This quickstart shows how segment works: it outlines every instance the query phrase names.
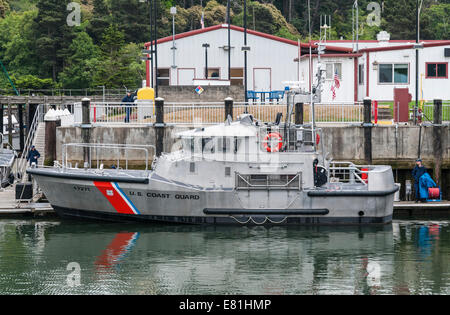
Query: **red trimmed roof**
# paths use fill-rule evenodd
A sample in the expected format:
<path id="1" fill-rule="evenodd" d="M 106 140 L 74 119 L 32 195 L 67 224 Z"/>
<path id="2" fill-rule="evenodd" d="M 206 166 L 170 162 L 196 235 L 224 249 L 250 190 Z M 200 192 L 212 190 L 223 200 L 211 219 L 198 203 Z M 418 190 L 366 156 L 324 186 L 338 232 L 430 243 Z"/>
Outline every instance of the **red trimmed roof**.
<path id="1" fill-rule="evenodd" d="M 325 54 L 321 55 L 321 58 L 337 58 L 339 57 L 350 58 L 360 57 L 364 54 L 360 53 L 340 53 L 336 54 Z M 309 58 L 309 54 L 305 54 L 301 56 L 300 59 L 305 59 Z M 316 54 L 312 54 L 311 57 L 313 58 L 317 58 L 318 55 Z M 296 58 L 295 57 L 294 62 L 298 62 L 298 58 Z"/>
<path id="2" fill-rule="evenodd" d="M 175 40 L 184 38 L 216 30 L 221 29 L 227 29 L 227 24 L 220 24 L 200 29 L 194 30 L 178 34 L 175 35 Z M 258 36 L 277 41 L 296 46 L 298 46 L 298 42 L 296 41 L 264 33 L 248 29 L 246 33 L 253 35 Z M 339 47 L 327 45 L 326 50 L 334 51 L 347 52 L 352 52 L 352 48 L 343 47 Z M 168 36 L 157 40 L 158 44 L 169 42 L 173 40 L 173 36 Z M 237 31 L 244 32 L 244 28 L 238 26 L 230 25 L 230 29 Z M 309 48 L 309 44 L 305 43 L 300 43 L 302 48 Z M 146 47 L 150 46 L 150 41 L 144 44 Z M 317 48 L 317 45 L 312 44 L 312 48 Z"/>
<path id="3" fill-rule="evenodd" d="M 369 52 L 386 51 L 399 50 L 410 49 L 414 48 L 414 44 L 410 44 L 406 45 L 390 46 L 382 47 L 366 48 L 358 50 L 361 52 Z M 425 48 L 430 47 L 445 46 L 450 45 L 450 40 L 445 40 L 441 41 L 422 41 L 424 49 Z"/>

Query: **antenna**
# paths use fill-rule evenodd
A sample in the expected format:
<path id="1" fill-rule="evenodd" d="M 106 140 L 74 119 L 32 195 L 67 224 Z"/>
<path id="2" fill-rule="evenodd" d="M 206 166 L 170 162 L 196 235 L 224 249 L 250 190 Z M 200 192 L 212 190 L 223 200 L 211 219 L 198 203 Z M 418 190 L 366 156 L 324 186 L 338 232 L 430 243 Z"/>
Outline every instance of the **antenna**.
<path id="1" fill-rule="evenodd" d="M 352 43 L 353 51 L 359 52 L 359 44 L 358 46 L 359 38 L 359 9 L 358 0 L 355 0 L 352 7 Z M 356 17 L 356 22 L 355 20 Z"/>
<path id="2" fill-rule="evenodd" d="M 328 37 L 327 38 L 327 30 L 331 29 L 331 16 L 329 15 L 320 15 L 320 40 L 326 42 Z M 328 19 L 328 23 L 327 25 L 327 21 Z M 321 31 L 324 30 L 324 32 Z M 330 34 L 328 34 L 329 37 Z"/>

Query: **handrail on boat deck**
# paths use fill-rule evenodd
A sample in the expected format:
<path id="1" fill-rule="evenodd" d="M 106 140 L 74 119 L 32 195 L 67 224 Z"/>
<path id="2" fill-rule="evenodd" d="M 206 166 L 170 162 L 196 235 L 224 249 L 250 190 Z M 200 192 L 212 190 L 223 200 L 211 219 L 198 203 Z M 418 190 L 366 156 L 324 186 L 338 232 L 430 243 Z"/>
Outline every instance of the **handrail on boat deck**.
<path id="1" fill-rule="evenodd" d="M 152 158 L 154 158 L 156 151 L 156 147 L 153 145 L 142 145 L 120 144 L 112 144 L 90 143 L 69 143 L 67 144 L 63 144 L 62 157 L 62 167 L 66 168 L 70 168 L 68 160 L 68 148 L 71 147 L 79 148 L 83 148 L 83 153 L 85 149 L 89 149 L 89 167 L 93 166 L 92 165 L 92 149 L 96 150 L 95 152 L 97 156 L 97 168 L 99 168 L 100 160 L 98 154 L 98 149 L 116 149 L 125 151 L 125 159 L 126 169 L 128 169 L 128 151 L 134 150 L 137 151 L 143 151 L 145 154 L 145 171 L 147 171 L 149 166 L 149 159 L 150 153 L 149 151 L 150 147 L 153 151 L 153 155 Z M 118 170 L 120 165 L 120 155 L 117 159 L 118 165 L 117 164 Z"/>
<path id="2" fill-rule="evenodd" d="M 345 176 L 348 170 L 348 177 L 349 175 L 348 181 L 354 183 L 355 179 L 366 186 L 368 181 L 364 179 L 360 175 L 364 174 L 368 174 L 372 171 L 369 168 L 374 166 L 366 165 L 357 165 L 349 161 L 331 161 L 329 167 L 329 174 L 335 176 L 336 174 Z M 332 166 L 337 164 L 349 165 L 347 166 Z M 363 168 L 367 168 L 367 170 L 362 170 Z"/>

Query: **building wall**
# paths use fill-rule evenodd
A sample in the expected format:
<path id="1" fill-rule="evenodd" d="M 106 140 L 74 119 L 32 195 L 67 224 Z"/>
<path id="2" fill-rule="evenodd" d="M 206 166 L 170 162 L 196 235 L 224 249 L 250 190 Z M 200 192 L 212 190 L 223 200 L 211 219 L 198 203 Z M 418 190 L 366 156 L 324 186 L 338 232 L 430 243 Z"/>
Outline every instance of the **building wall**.
<path id="1" fill-rule="evenodd" d="M 228 45 L 228 32 L 226 28 L 214 30 L 176 40 L 175 64 L 178 68 L 172 68 L 173 63 L 172 42 L 165 42 L 158 45 L 158 68 L 165 68 L 170 69 L 170 85 L 181 85 L 181 74 L 190 71 L 195 73 L 195 78 L 204 78 L 205 70 L 205 48 L 201 45 L 207 42 L 210 46 L 208 50 L 208 68 L 220 68 L 220 80 L 228 80 L 228 52 L 221 47 Z M 259 36 L 248 34 L 247 41 L 252 50 L 248 53 L 248 88 L 251 90 L 255 89 L 254 73 L 261 73 L 260 77 L 266 74 L 270 76 L 270 84 L 266 86 L 256 86 L 256 90 L 280 90 L 284 89 L 283 81 L 297 80 L 298 72 L 294 59 L 298 54 L 298 47 L 293 45 Z M 241 50 L 244 40 L 243 32 L 231 30 L 231 68 L 244 68 L 244 54 Z"/>
<path id="2" fill-rule="evenodd" d="M 416 73 L 415 51 L 414 49 L 408 49 L 404 50 L 399 50 L 375 52 L 370 52 L 369 59 L 369 96 L 371 99 L 384 100 L 393 100 L 393 88 L 408 88 L 413 99 L 415 99 L 416 84 L 415 77 Z M 444 57 L 444 48 L 449 48 L 450 46 L 438 46 L 425 48 L 419 51 L 419 99 L 421 98 L 420 85 L 420 81 L 422 81 L 423 99 L 428 100 L 439 99 L 450 100 L 450 79 L 432 78 L 426 78 L 426 62 L 443 62 L 450 63 L 450 57 Z M 409 65 L 409 79 L 407 84 L 379 84 L 379 66 L 375 70 L 373 64 L 375 60 L 378 63 L 404 63 Z M 367 59 L 367 54 L 365 54 L 364 59 Z"/>
<path id="3" fill-rule="evenodd" d="M 355 59 L 347 57 L 346 58 L 336 57 L 331 58 L 325 57 L 321 57 L 321 63 L 326 67 L 327 64 L 331 64 L 338 63 L 342 64 L 342 75 L 340 79 L 340 88 L 336 89 L 336 97 L 333 101 L 331 87 L 334 83 L 334 79 L 326 79 L 324 83 L 321 98 L 321 103 L 334 102 L 353 102 L 355 97 L 355 80 L 354 82 L 355 77 L 354 73 L 355 69 Z M 301 59 L 300 66 L 300 77 L 301 87 L 308 91 L 310 82 L 309 77 L 309 58 L 305 57 Z M 313 75 L 312 80 L 313 84 L 318 83 L 316 78 L 318 59 L 313 57 Z"/>

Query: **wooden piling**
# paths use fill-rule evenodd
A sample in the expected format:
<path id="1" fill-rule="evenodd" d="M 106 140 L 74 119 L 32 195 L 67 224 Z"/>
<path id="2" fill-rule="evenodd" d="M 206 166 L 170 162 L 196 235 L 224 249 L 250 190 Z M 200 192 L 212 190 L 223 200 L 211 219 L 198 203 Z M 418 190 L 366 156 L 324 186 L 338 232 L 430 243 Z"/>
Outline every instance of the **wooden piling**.
<path id="1" fill-rule="evenodd" d="M 224 100 L 225 104 L 225 120 L 227 120 L 229 115 L 233 120 L 233 98 L 229 97 L 228 97 Z"/>
<path id="2" fill-rule="evenodd" d="M 364 121 L 363 125 L 364 131 L 364 156 L 367 164 L 372 164 L 372 131 L 371 110 L 371 99 L 365 97 L 364 102 Z"/>
<path id="3" fill-rule="evenodd" d="M 156 157 L 160 157 L 164 149 L 163 150 L 164 136 L 165 129 L 164 118 L 164 99 L 162 98 L 156 98 L 155 101 L 156 121 L 155 125 L 156 145 Z"/>
<path id="4" fill-rule="evenodd" d="M 433 142 L 434 168 L 433 173 L 436 184 L 442 186 L 442 182 L 441 178 L 442 172 L 442 164 L 443 156 L 442 137 L 443 132 L 442 119 L 442 100 L 436 99 L 434 100 L 433 115 L 434 113 L 433 122 Z"/>
<path id="5" fill-rule="evenodd" d="M 81 129 L 83 143 L 88 144 L 90 143 L 91 130 L 90 113 L 90 100 L 89 98 L 85 98 L 83 99 L 82 100 L 82 126 L 81 124 L 82 131 Z M 83 156 L 84 162 L 89 164 L 89 167 L 91 167 L 90 163 L 91 159 L 90 153 L 90 148 L 84 147 L 83 150 Z"/>

